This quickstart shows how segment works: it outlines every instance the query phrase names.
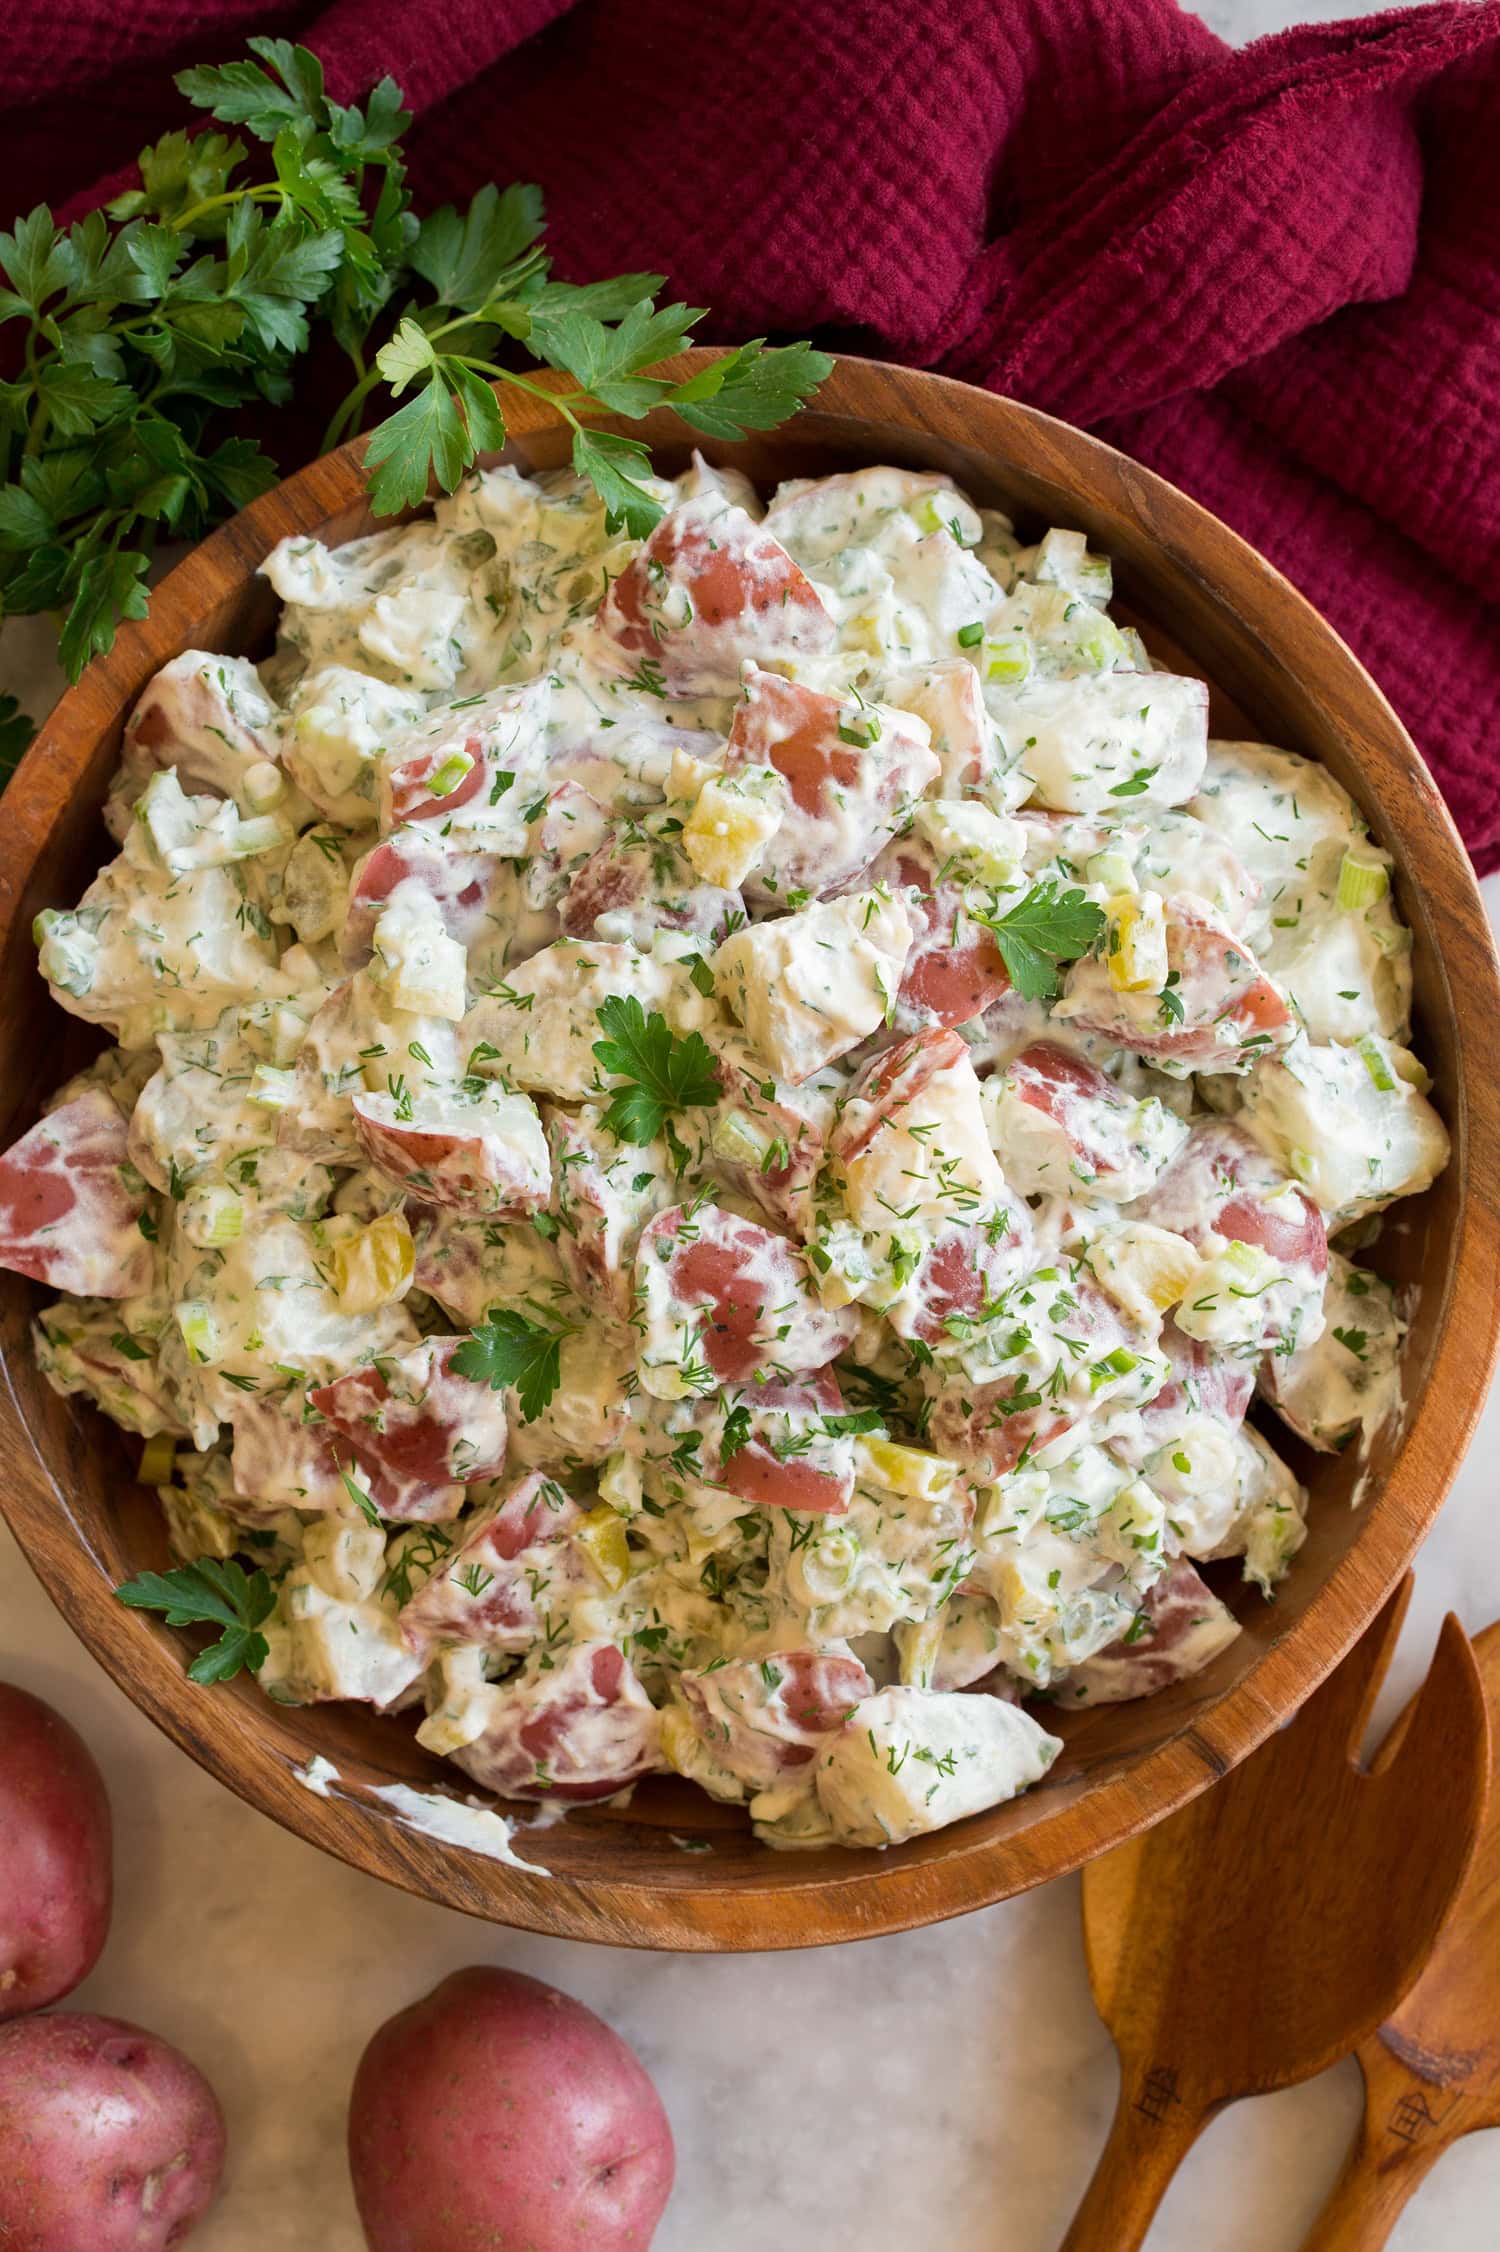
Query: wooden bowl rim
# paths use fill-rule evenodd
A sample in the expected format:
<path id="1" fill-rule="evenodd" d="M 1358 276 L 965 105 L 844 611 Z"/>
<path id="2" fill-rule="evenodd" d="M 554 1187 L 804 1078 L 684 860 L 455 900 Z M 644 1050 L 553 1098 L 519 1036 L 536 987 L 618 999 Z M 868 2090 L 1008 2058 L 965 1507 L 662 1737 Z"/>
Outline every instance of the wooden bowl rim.
<path id="1" fill-rule="evenodd" d="M 706 1857 L 690 1890 L 524 1870 L 415 1835 L 355 1781 L 326 1799 L 290 1780 L 293 1763 L 226 1704 L 222 1721 L 187 1677 L 180 1642 L 159 1622 L 122 1608 L 22 1414 L 7 1365 L 0 1395 L 0 1426 L 16 1481 L 0 1490 L 0 1507 L 47 1591 L 91 1652 L 150 1719 L 223 1784 L 309 1842 L 412 1893 L 516 1928 L 613 1944 L 697 1951 L 761 1950 L 825 1944 L 918 1928 L 995 1902 L 1068 1871 L 1153 1824 L 1211 1784 L 1296 1712 L 1372 1619 L 1437 1515 L 1480 1412 L 1500 1336 L 1494 1232 L 1465 1195 L 1430 1377 L 1350 1547 L 1292 1627 L 1190 1723 L 1110 1776 L 1058 1789 L 1056 1808 L 1003 1846 L 972 1835 L 972 1821 L 940 1834 L 947 1846 L 919 1863 L 874 1853 L 849 1855 L 847 1870 L 798 1877 L 777 1854 L 775 1881 L 716 1886 Z M 1300 635 L 1315 642 L 1324 703 L 1360 713 L 1361 737 L 1410 773 L 1431 832 L 1426 859 L 1444 864 L 1456 901 L 1436 950 L 1457 1037 L 1456 1106 L 1473 1141 L 1500 1147 L 1500 1077 L 1474 1068 L 1500 1006 L 1500 981 L 1482 902 L 1461 839 L 1410 737 L 1359 661 L 1301 594 L 1238 535 L 1167 481 L 1097 439 L 1033 408 L 948 378 L 844 355 L 816 399 L 817 414 L 932 437 L 923 401 L 956 407 L 970 447 L 1019 468 L 1036 449 L 1125 516 L 1149 520 L 1152 538 L 1270 651 Z M 7 791 L 0 833 L 0 947 L 6 943 L 29 872 L 111 713 L 122 714 L 136 680 L 187 646 L 207 611 L 206 585 L 223 601 L 283 533 L 288 510 L 311 531 L 363 499 L 361 438 L 299 471 L 201 543 L 156 589 L 148 619 L 122 626 L 115 648 L 61 698 Z M 523 439 L 560 422 L 540 398 L 509 392 L 505 405 L 511 434 Z M 1448 954 L 1465 950 L 1470 973 L 1459 992 L 1447 980 Z M 1419 1432 L 1439 1475 L 1415 1478 Z M 668 365 L 684 375 L 715 353 L 691 352 Z M 665 416 L 684 444 L 695 435 Z"/>

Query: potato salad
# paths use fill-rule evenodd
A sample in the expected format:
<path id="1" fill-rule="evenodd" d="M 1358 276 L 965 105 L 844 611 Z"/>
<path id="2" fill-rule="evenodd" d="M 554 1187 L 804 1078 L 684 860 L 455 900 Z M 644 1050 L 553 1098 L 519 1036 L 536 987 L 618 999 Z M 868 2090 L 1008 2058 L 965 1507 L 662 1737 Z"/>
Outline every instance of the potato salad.
<path id="1" fill-rule="evenodd" d="M 1239 1573 L 1269 1597 L 1303 1541 L 1305 1492 L 1274 1431 L 1322 1451 L 1365 1441 L 1399 1408 L 1400 1298 L 1365 1260 L 1384 1207 L 1435 1179 L 1449 1145 L 1409 1039 L 1410 958 L 1385 852 L 1333 777 L 1287 749 L 1208 737 L 1208 694 L 1110 618 L 1111 564 L 1066 528 L 1031 543 L 940 475 L 882 466 L 756 491 L 696 458 L 644 540 L 612 531 L 595 491 L 570 473 L 480 472 L 425 518 L 337 547 L 290 538 L 262 566 L 282 613 L 265 662 L 188 650 L 151 681 L 130 718 L 106 816 L 119 850 L 76 905 L 37 918 L 41 974 L 105 1044 L 0 1164 L 0 1259 L 61 1292 L 35 1327 L 45 1375 L 139 1436 L 176 1562 L 125 1599 L 226 1626 L 196 1678 L 250 1668 L 281 1703 L 350 1699 L 417 1716 L 420 1743 L 507 1801 L 606 1801 L 667 1770 L 743 1807 L 768 1845 L 885 1847 L 1004 1801 L 1046 1775 L 1058 1710 L 1148 1694 L 1207 1668 L 1240 1631 L 1223 1594 Z"/>

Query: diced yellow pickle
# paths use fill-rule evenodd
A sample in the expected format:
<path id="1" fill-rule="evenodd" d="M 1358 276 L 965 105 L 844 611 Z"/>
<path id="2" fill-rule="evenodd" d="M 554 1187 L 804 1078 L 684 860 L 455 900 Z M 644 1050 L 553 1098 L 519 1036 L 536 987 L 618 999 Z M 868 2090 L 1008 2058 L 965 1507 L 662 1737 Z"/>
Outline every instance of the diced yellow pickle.
<path id="1" fill-rule="evenodd" d="M 703 1746 L 695 1728 L 685 1713 L 678 1706 L 668 1705 L 660 1714 L 660 1744 L 662 1753 L 668 1764 L 675 1772 L 690 1777 L 694 1774 L 695 1762 L 701 1762 Z"/>
<path id="2" fill-rule="evenodd" d="M 668 784 L 668 794 L 674 801 L 691 803 L 696 800 L 707 783 L 716 776 L 716 769 L 708 762 L 700 759 L 680 746 L 673 753 Z"/>
<path id="3" fill-rule="evenodd" d="M 592 1565 L 611 1591 L 616 1591 L 625 1585 L 631 1574 L 631 1562 L 624 1520 L 607 1504 L 603 1504 L 587 1514 L 573 1532 L 572 1538 L 587 1554 Z"/>
<path id="4" fill-rule="evenodd" d="M 706 781 L 683 830 L 682 847 L 689 861 L 703 881 L 723 889 L 737 889 L 760 862 L 767 844 L 780 825 L 785 803 L 784 792 L 750 790 L 716 776 Z"/>
<path id="5" fill-rule="evenodd" d="M 1144 1322 L 1175 1304 L 1200 1268 L 1200 1255 L 1185 1237 L 1149 1223 L 1138 1222 L 1100 1232 L 1088 1249 L 1089 1262 L 1099 1283 L 1122 1309 Z"/>
<path id="6" fill-rule="evenodd" d="M 409 1227 L 402 1213 L 389 1213 L 376 1218 L 357 1234 L 334 1245 L 333 1264 L 341 1310 L 348 1314 L 368 1314 L 405 1296 L 414 1275 L 415 1252 Z"/>
<path id="7" fill-rule="evenodd" d="M 915 1499 L 937 1499 L 948 1493 L 956 1480 L 955 1464 L 928 1452 L 906 1447 L 884 1439 L 862 1438 L 856 1442 L 857 1475 L 902 1496 Z"/>
<path id="8" fill-rule="evenodd" d="M 1110 899 L 1106 907 L 1108 938 L 1107 964 L 1112 985 L 1120 992 L 1155 992 L 1164 987 L 1169 970 L 1163 905 L 1159 895 L 1152 893 L 1133 895 L 1121 893 Z"/>
<path id="9" fill-rule="evenodd" d="M 940 1620 L 932 1619 L 921 1623 L 899 1622 L 893 1630 L 899 1661 L 899 1678 L 903 1684 L 923 1688 L 930 1688 L 944 1630 Z"/>
<path id="10" fill-rule="evenodd" d="M 154 1435 L 145 1442 L 141 1455 L 138 1474 L 140 1482 L 145 1485 L 158 1487 L 170 1484 L 174 1473 L 176 1443 L 172 1435 L 164 1432 Z"/>

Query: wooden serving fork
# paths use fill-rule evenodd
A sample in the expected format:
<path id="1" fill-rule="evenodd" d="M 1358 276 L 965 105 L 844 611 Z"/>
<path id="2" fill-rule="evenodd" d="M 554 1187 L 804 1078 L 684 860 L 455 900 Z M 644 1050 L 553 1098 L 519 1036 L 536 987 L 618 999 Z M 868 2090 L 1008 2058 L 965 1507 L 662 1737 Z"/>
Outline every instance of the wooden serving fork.
<path id="1" fill-rule="evenodd" d="M 1179 2163 L 1209 2120 L 1228 2102 L 1309 2079 L 1373 2035 L 1417 1980 L 1469 1867 L 1485 1810 L 1491 1758 L 1485 1701 L 1473 1654 L 1457 1620 L 1446 1619 L 1430 1671 L 1404 1726 L 1367 1772 L 1356 1765 L 1362 1735 L 1410 1597 L 1409 1575 L 1372 1626 L 1291 1724 L 1187 1808 L 1084 1870 L 1084 1937 L 1092 1990 L 1121 2056 L 1121 2087 L 1115 2123 L 1061 2252 L 1137 2252 Z"/>
<path id="2" fill-rule="evenodd" d="M 1357 2048 L 1367 2093 L 1363 2123 L 1328 2203 L 1305 2243 L 1304 2252 L 1379 2252 L 1411 2195 L 1446 2148 L 1473 2131 L 1500 2125 L 1500 1626 L 1497 1621 L 1476 1638 L 1473 1647 L 1491 1716 L 1491 1794 L 1476 1856 L 1419 1981 L 1385 2023 Z"/>

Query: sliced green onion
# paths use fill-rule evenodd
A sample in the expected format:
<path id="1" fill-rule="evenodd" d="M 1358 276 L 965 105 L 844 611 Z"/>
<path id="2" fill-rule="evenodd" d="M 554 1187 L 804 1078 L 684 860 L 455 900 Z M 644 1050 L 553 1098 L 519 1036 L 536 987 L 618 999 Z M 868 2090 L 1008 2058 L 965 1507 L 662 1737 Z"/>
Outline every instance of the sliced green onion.
<path id="1" fill-rule="evenodd" d="M 461 750 L 449 754 L 440 764 L 429 778 L 426 787 L 430 794 L 439 798 L 451 793 L 472 769 L 475 762 L 472 756 Z"/>
<path id="2" fill-rule="evenodd" d="M 244 1207 L 239 1197 L 228 1187 L 208 1183 L 193 1190 L 183 1206 L 181 1224 L 188 1240 L 201 1248 L 215 1248 L 239 1239 L 244 1231 Z"/>
<path id="3" fill-rule="evenodd" d="M 1385 896 L 1389 889 L 1389 872 L 1384 862 L 1360 860 L 1352 851 L 1345 851 L 1341 862 L 1337 881 L 1336 904 L 1341 911 L 1351 912 L 1363 910 Z"/>
<path id="4" fill-rule="evenodd" d="M 1357 1042 L 1357 1050 L 1373 1084 L 1379 1092 L 1386 1093 L 1396 1091 L 1397 1079 L 1386 1054 L 1379 1042 L 1371 1035 L 1366 1034 Z"/>
<path id="5" fill-rule="evenodd" d="M 985 635 L 982 621 L 975 621 L 958 628 L 956 637 L 959 647 L 970 648 L 979 644 Z"/>
<path id="6" fill-rule="evenodd" d="M 191 1358 L 200 1365 L 215 1361 L 219 1353 L 219 1333 L 211 1308 L 203 1301 L 185 1300 L 178 1303 L 174 1310 L 175 1319 Z"/>
<path id="7" fill-rule="evenodd" d="M 290 841 L 290 834 L 274 816 L 263 815 L 239 822 L 228 845 L 228 856 L 235 859 L 246 858 L 270 850 Z"/>

